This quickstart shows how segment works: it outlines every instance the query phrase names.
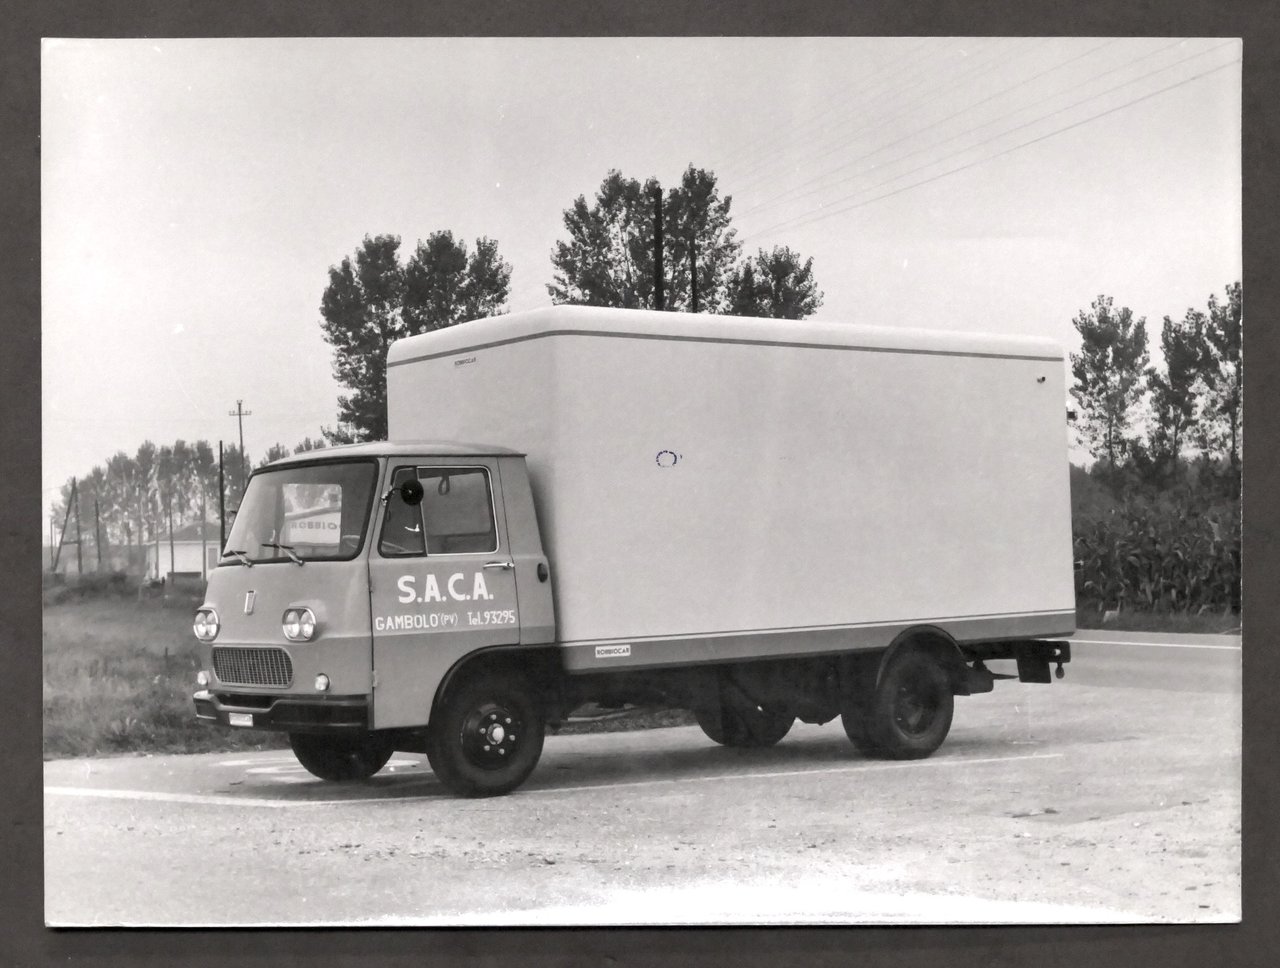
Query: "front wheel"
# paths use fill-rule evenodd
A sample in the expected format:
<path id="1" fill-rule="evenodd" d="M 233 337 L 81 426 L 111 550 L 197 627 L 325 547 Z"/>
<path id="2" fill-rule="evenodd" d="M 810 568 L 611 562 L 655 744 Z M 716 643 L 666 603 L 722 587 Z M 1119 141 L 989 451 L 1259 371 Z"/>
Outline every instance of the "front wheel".
<path id="1" fill-rule="evenodd" d="M 936 751 L 948 734 L 954 713 L 954 695 L 948 674 L 936 660 L 925 652 L 911 650 L 899 653 L 892 658 L 870 696 L 853 698 L 842 712 L 842 719 L 847 736 L 859 750 L 870 754 L 896 759 L 924 758 Z"/>
<path id="2" fill-rule="evenodd" d="M 356 736 L 289 733 L 290 746 L 300 764 L 309 772 L 320 779 L 333 782 L 352 782 L 368 779 L 380 771 L 390 759 L 394 751 L 386 741 L 369 733 Z"/>
<path id="3" fill-rule="evenodd" d="M 427 737 L 427 755 L 431 768 L 443 785 L 454 794 L 466 797 L 485 797 L 505 794 L 519 786 L 533 772 L 542 751 L 545 731 L 545 718 L 525 679 L 520 675 L 495 674 L 468 679 L 448 692 L 433 715 Z"/>

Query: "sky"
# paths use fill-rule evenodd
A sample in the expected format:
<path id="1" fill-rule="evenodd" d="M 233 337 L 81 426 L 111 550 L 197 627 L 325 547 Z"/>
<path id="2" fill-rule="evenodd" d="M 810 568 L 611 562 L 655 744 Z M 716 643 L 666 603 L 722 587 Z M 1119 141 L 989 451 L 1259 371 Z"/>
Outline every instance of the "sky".
<path id="1" fill-rule="evenodd" d="M 1241 277 L 1240 42 L 1229 39 L 918 38 L 45 40 L 42 52 L 42 534 L 62 483 L 145 441 L 238 441 L 237 401 L 243 401 L 245 448 L 255 461 L 275 442 L 291 447 L 337 422 L 331 349 L 321 337 L 319 305 L 330 267 L 353 254 L 365 235 L 398 234 L 405 257 L 434 230 L 494 238 L 512 268 L 511 310 L 549 305 L 550 251 L 564 233 L 563 213 L 578 195 L 592 196 L 609 169 L 674 186 L 688 164 L 714 171 L 746 253 L 785 244 L 812 261 L 824 301 L 817 320 L 1045 336 L 1076 349 L 1072 318 L 1102 293 L 1146 319 L 1156 361 L 1161 318 L 1181 316 Z"/>

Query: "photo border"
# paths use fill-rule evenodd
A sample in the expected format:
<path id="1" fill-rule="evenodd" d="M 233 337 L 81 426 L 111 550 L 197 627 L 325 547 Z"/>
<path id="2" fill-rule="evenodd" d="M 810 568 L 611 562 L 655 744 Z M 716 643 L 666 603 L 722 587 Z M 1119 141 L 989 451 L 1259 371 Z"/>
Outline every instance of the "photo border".
<path id="1" fill-rule="evenodd" d="M 1259 963 L 1280 948 L 1277 908 L 1277 823 L 1267 804 L 1280 802 L 1280 777 L 1272 747 L 1280 731 L 1280 704 L 1270 690 L 1280 679 L 1280 649 L 1261 644 L 1275 623 L 1277 456 L 1267 443 L 1280 438 L 1276 325 L 1277 209 L 1280 150 L 1275 105 L 1280 79 L 1275 6 L 1264 2 L 1172 3 L 1124 6 L 1111 0 L 891 4 L 866 2 L 710 2 L 583 0 L 392 2 L 366 5 L 328 0 L 193 2 L 107 0 L 91 4 L 33 0 L 6 4 L 0 86 L 6 226 L 4 237 L 5 352 L 0 355 L 0 425 L 6 456 L 0 467 L 0 521 L 5 537 L 7 589 L 0 599 L 0 681 L 5 687 L 1 844 L 10 872 L 0 887 L 0 964 L 205 965 L 372 965 L 456 963 L 502 966 L 555 964 L 652 965 L 915 965 L 928 961 L 952 966 L 1121 964 L 1158 966 Z M 1245 475 L 1244 597 L 1248 614 L 1244 659 L 1242 925 L 955 927 L 650 928 L 53 930 L 43 927 L 41 696 L 39 542 L 41 437 L 39 67 L 40 37 L 344 36 L 1142 36 L 1243 37 L 1243 276 L 1252 320 L 1243 337 L 1251 375 L 1245 391 L 1251 449 Z"/>

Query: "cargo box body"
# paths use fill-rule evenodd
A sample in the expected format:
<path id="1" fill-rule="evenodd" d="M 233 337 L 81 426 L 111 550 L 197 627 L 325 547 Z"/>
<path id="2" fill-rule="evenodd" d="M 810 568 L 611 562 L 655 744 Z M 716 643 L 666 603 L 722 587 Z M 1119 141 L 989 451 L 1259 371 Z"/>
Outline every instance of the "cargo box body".
<path id="1" fill-rule="evenodd" d="M 1074 612 L 1063 357 L 1051 341 L 850 325 L 575 307 L 555 307 L 483 320 L 396 342 L 388 355 L 388 415 L 391 440 L 459 439 L 510 447 L 526 454 L 544 548 L 551 561 L 559 640 L 569 669 L 583 670 L 883 647 L 903 628 L 939 626 L 960 641 L 1032 637 L 1072 632 Z"/>

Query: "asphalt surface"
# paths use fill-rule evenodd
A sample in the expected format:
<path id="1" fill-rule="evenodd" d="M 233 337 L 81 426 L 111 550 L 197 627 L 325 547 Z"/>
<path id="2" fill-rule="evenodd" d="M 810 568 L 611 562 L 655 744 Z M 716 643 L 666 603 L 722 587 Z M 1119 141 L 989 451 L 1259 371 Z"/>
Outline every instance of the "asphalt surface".
<path id="1" fill-rule="evenodd" d="M 419 755 L 400 754 L 370 783 L 337 786 L 314 780 L 285 752 L 60 760 L 45 764 L 46 920 L 55 925 L 934 923 L 1234 921 L 1240 912 L 1240 645 L 1238 637 L 1080 633 L 1065 678 L 1046 686 L 1001 681 L 992 694 L 958 698 L 953 732 L 929 760 L 903 763 L 868 760 L 851 749 L 838 722 L 796 728 L 772 750 L 733 750 L 715 746 L 695 727 L 548 738 L 541 763 L 529 782 L 510 797 L 468 802 L 446 796 Z"/>

